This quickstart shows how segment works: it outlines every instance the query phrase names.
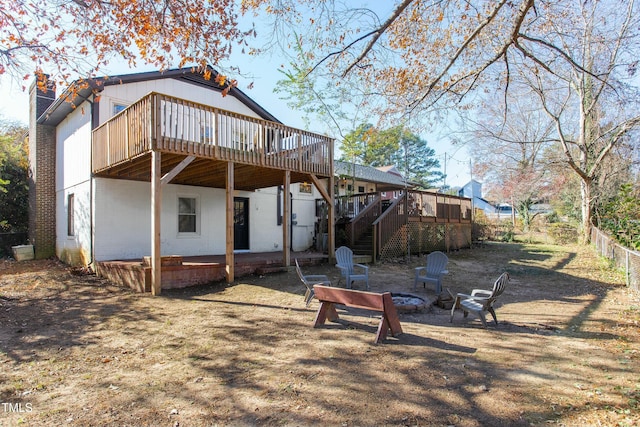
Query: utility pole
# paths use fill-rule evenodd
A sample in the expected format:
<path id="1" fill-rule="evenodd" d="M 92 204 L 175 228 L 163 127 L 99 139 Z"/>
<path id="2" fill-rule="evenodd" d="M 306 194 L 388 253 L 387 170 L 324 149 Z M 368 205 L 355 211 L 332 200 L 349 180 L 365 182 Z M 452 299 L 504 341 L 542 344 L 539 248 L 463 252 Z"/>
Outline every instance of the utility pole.
<path id="1" fill-rule="evenodd" d="M 447 189 L 446 188 L 447 167 L 447 154 L 445 151 L 444 156 L 444 165 L 443 184 L 443 188 Z"/>
<path id="2" fill-rule="evenodd" d="M 470 183 L 472 189 L 471 194 L 471 217 L 472 225 L 474 220 L 475 215 L 475 211 L 474 200 L 475 198 L 473 181 L 472 166 L 472 161 L 470 157 L 469 162 Z"/>

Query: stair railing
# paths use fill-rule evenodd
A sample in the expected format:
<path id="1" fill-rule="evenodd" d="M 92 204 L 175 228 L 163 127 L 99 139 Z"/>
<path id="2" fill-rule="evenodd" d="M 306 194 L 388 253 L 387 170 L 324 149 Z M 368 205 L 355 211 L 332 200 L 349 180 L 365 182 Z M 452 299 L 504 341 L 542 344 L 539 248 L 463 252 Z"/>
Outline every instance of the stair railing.
<path id="1" fill-rule="evenodd" d="M 353 246 L 364 234 L 370 230 L 372 224 L 382 213 L 382 205 L 380 196 L 376 194 L 376 197 L 362 210 L 352 220 L 346 227 L 347 236 L 349 237 L 350 245 Z"/>
<path id="2" fill-rule="evenodd" d="M 394 201 L 372 224 L 373 230 L 373 261 L 375 262 L 384 246 L 407 222 L 406 194 L 402 194 L 399 198 Z"/>

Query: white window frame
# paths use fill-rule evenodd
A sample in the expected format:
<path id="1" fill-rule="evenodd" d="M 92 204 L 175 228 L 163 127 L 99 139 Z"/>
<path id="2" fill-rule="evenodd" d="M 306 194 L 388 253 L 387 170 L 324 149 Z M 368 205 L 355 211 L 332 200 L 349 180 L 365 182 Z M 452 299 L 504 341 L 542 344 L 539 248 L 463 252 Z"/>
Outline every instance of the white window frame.
<path id="1" fill-rule="evenodd" d="M 200 212 L 200 198 L 198 195 L 188 194 L 178 194 L 176 200 L 176 219 L 177 235 L 181 237 L 192 237 L 199 236 L 200 234 L 201 215 Z M 195 231 L 180 231 L 180 219 L 182 215 L 193 215 L 195 218 Z M 191 213 L 180 213 L 180 199 L 191 199 L 195 201 L 195 212 Z"/>
<path id="2" fill-rule="evenodd" d="M 125 109 L 130 105 L 124 102 L 112 100 L 111 105 L 111 117 L 115 116 L 116 115 Z"/>
<path id="3" fill-rule="evenodd" d="M 71 238 L 75 237 L 75 194 L 70 192 L 67 196 L 67 237 Z"/>

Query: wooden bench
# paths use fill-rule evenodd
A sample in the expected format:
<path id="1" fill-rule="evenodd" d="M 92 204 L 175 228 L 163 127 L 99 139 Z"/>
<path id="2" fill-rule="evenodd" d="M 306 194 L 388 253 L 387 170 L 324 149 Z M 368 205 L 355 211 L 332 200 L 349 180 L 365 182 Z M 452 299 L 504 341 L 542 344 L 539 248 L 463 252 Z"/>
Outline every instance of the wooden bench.
<path id="1" fill-rule="evenodd" d="M 341 304 L 350 307 L 375 311 L 382 313 L 375 340 L 375 343 L 380 343 L 385 339 L 390 329 L 392 337 L 402 334 L 402 330 L 395 306 L 392 299 L 391 293 L 387 292 L 381 294 L 377 293 L 338 288 L 330 287 L 319 285 L 314 285 L 314 293 L 320 304 L 314 324 L 314 328 L 325 323 L 326 320 L 332 321 L 336 321 L 339 317 L 334 304 Z"/>

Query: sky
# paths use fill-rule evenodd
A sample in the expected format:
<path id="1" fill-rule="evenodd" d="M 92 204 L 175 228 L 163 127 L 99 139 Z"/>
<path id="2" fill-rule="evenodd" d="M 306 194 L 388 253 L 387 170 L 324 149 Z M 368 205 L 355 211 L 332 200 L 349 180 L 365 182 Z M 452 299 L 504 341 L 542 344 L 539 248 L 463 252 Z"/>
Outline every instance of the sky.
<path id="1" fill-rule="evenodd" d="M 308 130 L 313 132 L 324 133 L 324 125 L 320 124 L 314 127 L 313 122 L 307 128 L 302 114 L 289 108 L 286 101 L 279 98 L 283 94 L 274 94 L 274 89 L 281 78 L 281 74 L 278 70 L 282 64 L 282 60 L 276 56 L 269 56 L 265 55 L 258 57 L 245 54 L 236 54 L 232 65 L 238 66 L 243 73 L 249 73 L 252 77 L 248 80 L 238 77 L 238 87 L 287 126 Z M 465 147 L 453 146 L 447 137 L 434 133 L 420 136 L 427 141 L 428 146 L 434 149 L 440 164 L 440 171 L 447 174 L 446 184 L 453 187 L 465 185 L 471 178 L 469 162 L 469 156 Z M 0 116 L 5 119 L 16 120 L 28 125 L 29 104 L 27 91 L 22 91 L 21 84 L 13 81 L 5 74 L 0 77 Z M 147 66 L 131 69 L 123 62 L 113 61 L 108 69 L 103 70 L 106 75 L 115 75 L 149 71 L 155 70 Z M 338 140 L 336 146 L 336 151 L 340 149 Z M 253 83 L 253 88 L 248 88 L 249 83 Z M 27 88 L 32 82 L 26 82 Z"/>

